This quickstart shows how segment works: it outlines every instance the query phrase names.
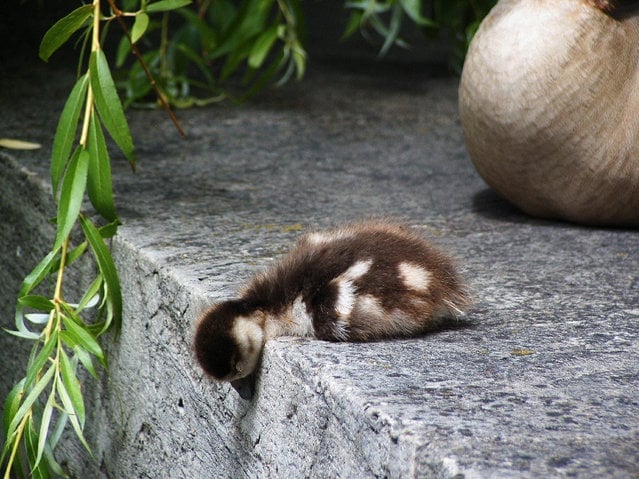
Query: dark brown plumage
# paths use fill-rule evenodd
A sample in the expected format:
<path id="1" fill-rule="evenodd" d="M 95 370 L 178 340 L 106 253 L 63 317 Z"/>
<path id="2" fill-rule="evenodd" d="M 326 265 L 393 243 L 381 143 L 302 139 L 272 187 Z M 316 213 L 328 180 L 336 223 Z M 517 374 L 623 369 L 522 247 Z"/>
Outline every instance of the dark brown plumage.
<path id="1" fill-rule="evenodd" d="M 195 349 L 198 360 L 206 372 L 219 380 L 235 381 L 250 374 L 255 368 L 265 341 L 273 336 L 290 335 L 309 336 L 331 341 L 371 341 L 385 338 L 413 336 L 429 330 L 442 319 L 462 315 L 469 302 L 464 286 L 451 259 L 404 226 L 380 221 L 366 221 L 327 231 L 310 233 L 301 237 L 294 248 L 265 271 L 252 279 L 237 299 L 215 305 L 204 314 L 198 325 L 195 337 Z"/>

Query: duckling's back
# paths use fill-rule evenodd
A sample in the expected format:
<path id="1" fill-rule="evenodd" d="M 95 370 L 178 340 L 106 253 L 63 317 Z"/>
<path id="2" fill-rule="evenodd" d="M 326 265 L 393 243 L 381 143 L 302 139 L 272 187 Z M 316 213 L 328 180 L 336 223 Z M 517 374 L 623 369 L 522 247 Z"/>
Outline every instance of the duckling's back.
<path id="1" fill-rule="evenodd" d="M 292 251 L 249 284 L 241 297 L 262 306 L 271 320 L 281 326 L 270 329 L 286 334 L 300 329 L 320 339 L 339 341 L 367 341 L 390 337 L 407 336 L 422 333 L 437 324 L 442 318 L 462 314 L 469 302 L 466 292 L 451 259 L 405 227 L 390 222 L 368 221 L 324 232 L 315 232 L 303 236 Z M 306 327 L 298 328 L 302 322 Z"/>

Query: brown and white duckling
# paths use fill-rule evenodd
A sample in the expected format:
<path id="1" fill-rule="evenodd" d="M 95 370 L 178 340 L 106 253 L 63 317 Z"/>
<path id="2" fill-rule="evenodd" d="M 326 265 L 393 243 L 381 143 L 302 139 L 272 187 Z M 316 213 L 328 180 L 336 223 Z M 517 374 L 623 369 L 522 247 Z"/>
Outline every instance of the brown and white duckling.
<path id="1" fill-rule="evenodd" d="M 205 371 L 217 380 L 230 381 L 243 398 L 251 396 L 250 382 L 245 379 L 256 369 L 266 339 L 284 335 L 308 336 L 331 341 L 371 341 L 385 338 L 414 336 L 429 330 L 443 319 L 461 316 L 470 302 L 451 259 L 405 227 L 381 221 L 366 221 L 324 232 L 312 232 L 301 237 L 294 248 L 265 271 L 252 278 L 239 297 L 215 305 L 205 312 L 197 327 L 194 344 L 197 359 Z"/>

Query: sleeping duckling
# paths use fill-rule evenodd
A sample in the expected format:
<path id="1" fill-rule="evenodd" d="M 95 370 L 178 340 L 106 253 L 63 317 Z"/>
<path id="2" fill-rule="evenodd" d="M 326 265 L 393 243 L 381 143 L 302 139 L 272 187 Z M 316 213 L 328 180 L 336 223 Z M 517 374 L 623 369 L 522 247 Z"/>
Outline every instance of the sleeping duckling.
<path id="1" fill-rule="evenodd" d="M 293 249 L 261 274 L 257 274 L 242 291 L 239 298 L 219 303 L 205 312 L 198 325 L 195 336 L 195 350 L 197 358 L 203 369 L 217 380 L 230 381 L 243 398 L 248 398 L 252 395 L 250 376 L 258 364 L 265 342 L 271 338 L 284 335 L 306 336 L 331 341 L 371 341 L 387 338 L 415 336 L 431 329 L 446 318 L 455 318 L 463 314 L 469 303 L 469 298 L 450 258 L 401 225 L 379 221 L 367 221 L 323 232 L 314 232 L 302 236 Z"/>

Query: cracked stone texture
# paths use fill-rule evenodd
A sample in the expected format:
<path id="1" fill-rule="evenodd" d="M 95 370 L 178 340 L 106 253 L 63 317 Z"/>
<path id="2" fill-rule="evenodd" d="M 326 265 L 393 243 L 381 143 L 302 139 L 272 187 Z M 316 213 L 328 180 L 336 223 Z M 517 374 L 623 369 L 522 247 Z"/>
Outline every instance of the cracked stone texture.
<path id="1" fill-rule="evenodd" d="M 177 112 L 189 138 L 182 142 L 162 112 L 129 111 L 139 159 L 138 173 L 132 174 L 121 157 L 114 151 L 116 201 L 125 224 L 112 244 L 126 299 L 122 336 L 107 345 L 111 367 L 98 386 L 85 381 L 89 413 L 87 436 L 96 453 L 93 463 L 70 438 L 61 451 L 73 477 L 299 477 L 352 478 L 387 477 L 442 478 L 545 477 L 618 478 L 639 477 L 639 279 L 638 232 L 630 230 L 593 228 L 534 220 L 519 213 L 490 192 L 473 170 L 463 145 L 456 104 L 457 80 L 432 76 L 428 70 L 409 65 L 313 63 L 305 82 L 274 91 L 238 107 L 220 106 Z M 286 337 L 267 344 L 254 400 L 242 401 L 228 385 L 209 382 L 195 365 L 190 347 L 195 319 L 208 303 L 231 296 L 247 277 L 286 250 L 300 232 L 356 218 L 383 215 L 404 220 L 456 256 L 476 298 L 468 321 L 422 338 L 365 344 L 336 344 Z M 73 78 L 54 67 L 8 72 L 0 81 L 0 106 L 11 114 L 0 117 L 1 135 L 43 142 L 42 151 L 11 153 L 26 170 L 3 159 L 2 236 L 3 326 L 11 325 L 9 306 L 25 269 L 48 244 L 37 235 L 47 235 L 42 197 L 52 132 Z M 17 380 L 23 358 L 14 339 L 1 335 L 2 378 Z M 18 233 L 27 226 L 35 228 L 34 243 Z M 15 186 L 28 176 L 29 187 Z M 14 254 L 18 245 L 27 258 Z"/>

